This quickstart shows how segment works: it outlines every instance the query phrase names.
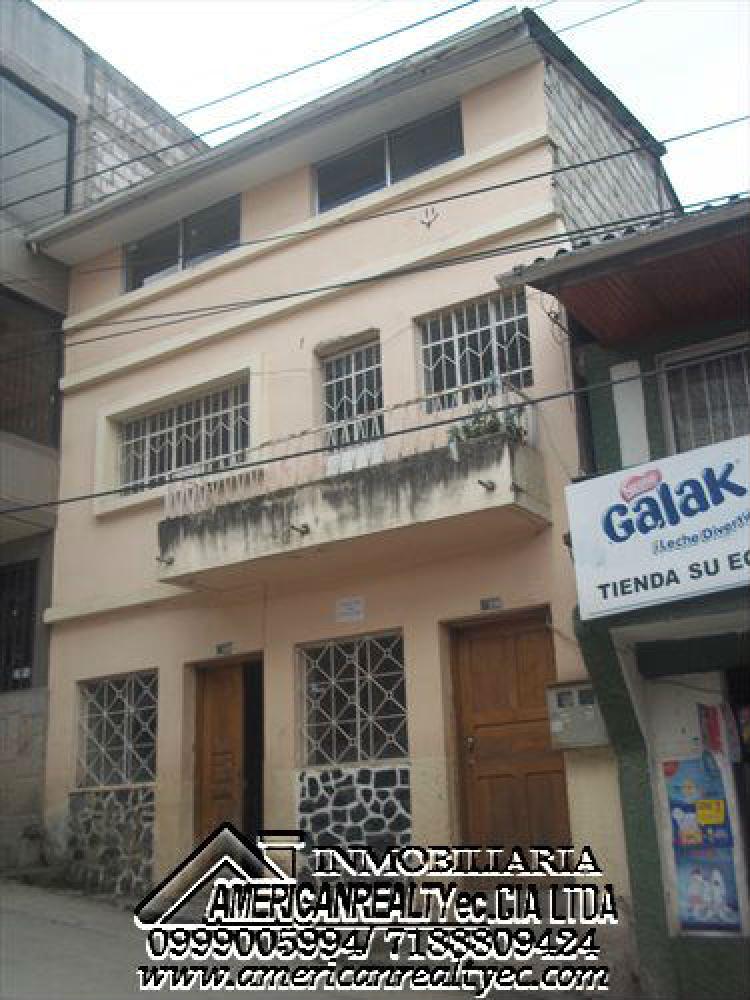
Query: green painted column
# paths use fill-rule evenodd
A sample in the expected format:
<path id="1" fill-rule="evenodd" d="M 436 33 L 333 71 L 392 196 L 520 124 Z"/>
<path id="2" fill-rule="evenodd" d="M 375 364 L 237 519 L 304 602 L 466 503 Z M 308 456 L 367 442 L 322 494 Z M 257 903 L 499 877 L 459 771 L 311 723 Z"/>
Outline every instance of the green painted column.
<path id="1" fill-rule="evenodd" d="M 618 761 L 620 790 L 630 879 L 633 899 L 634 927 L 639 955 L 643 996 L 651 1000 L 671 1000 L 680 996 L 679 973 L 675 965 L 668 930 L 663 883 L 646 745 L 610 634 L 608 622 L 582 622 L 577 607 L 574 614 L 574 626 L 588 671 L 593 683 Z"/>

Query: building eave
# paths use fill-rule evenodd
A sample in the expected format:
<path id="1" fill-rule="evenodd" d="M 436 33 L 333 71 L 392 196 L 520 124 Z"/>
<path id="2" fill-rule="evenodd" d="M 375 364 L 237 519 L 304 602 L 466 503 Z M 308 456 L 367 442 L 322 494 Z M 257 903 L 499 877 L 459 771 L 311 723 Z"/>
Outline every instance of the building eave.
<path id="1" fill-rule="evenodd" d="M 73 265 L 136 238 L 176 218 L 307 163 L 313 163 L 338 149 L 345 149 L 386 127 L 394 127 L 445 105 L 475 87 L 541 59 L 545 53 L 562 62 L 643 142 L 660 154 L 664 149 L 541 20 L 528 9 L 518 13 L 512 8 L 372 73 L 135 186 L 29 234 L 28 241 L 32 248 L 67 265 Z"/>

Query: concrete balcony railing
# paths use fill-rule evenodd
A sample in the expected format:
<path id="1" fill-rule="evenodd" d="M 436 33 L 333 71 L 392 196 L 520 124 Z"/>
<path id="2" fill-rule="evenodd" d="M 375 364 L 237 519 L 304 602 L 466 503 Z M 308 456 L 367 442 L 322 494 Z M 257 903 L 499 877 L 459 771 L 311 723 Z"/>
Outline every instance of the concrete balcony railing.
<path id="1" fill-rule="evenodd" d="M 15 514 L 3 514 L 4 510 L 53 501 L 58 497 L 58 453 L 53 449 L 5 431 L 0 431 L 0 543 L 50 530 L 54 527 L 56 514 L 54 507 L 22 512 Z"/>
<path id="2" fill-rule="evenodd" d="M 506 394 L 470 401 L 467 390 L 417 400 L 258 446 L 250 451 L 243 465 L 218 474 L 170 482 L 165 499 L 165 516 L 158 527 L 160 577 L 161 581 L 228 588 L 300 574 L 305 556 L 305 571 L 331 576 L 360 558 L 370 571 L 376 564 L 393 565 L 395 561 L 436 558 L 449 549 L 483 548 L 504 539 L 537 532 L 550 522 L 542 457 L 535 447 L 533 408 Z"/>

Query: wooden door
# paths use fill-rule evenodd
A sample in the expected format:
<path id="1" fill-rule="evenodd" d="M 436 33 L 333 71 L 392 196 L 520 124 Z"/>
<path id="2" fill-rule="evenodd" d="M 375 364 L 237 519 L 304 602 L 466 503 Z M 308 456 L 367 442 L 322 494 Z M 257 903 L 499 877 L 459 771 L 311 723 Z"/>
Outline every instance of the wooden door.
<path id="1" fill-rule="evenodd" d="M 555 681 L 552 638 L 541 620 L 525 618 L 515 622 L 488 624 L 454 633 L 454 668 L 457 697 L 463 802 L 464 836 L 469 844 L 492 846 L 566 845 L 570 840 L 563 754 L 551 748 L 545 694 L 546 685 Z"/>
<path id="2" fill-rule="evenodd" d="M 244 820 L 244 692 L 242 663 L 199 669 L 197 677 L 196 800 L 196 835 L 198 840 L 202 840 L 224 821 L 232 822 L 238 829 L 242 829 Z"/>

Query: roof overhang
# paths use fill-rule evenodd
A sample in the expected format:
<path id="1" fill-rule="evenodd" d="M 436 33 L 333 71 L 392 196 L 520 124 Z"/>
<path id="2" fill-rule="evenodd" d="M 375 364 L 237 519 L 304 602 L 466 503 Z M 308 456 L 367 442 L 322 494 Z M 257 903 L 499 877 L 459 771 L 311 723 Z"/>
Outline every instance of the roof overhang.
<path id="1" fill-rule="evenodd" d="M 696 213 L 624 231 L 585 248 L 560 252 L 556 257 L 498 276 L 499 286 L 522 283 L 555 296 L 584 329 L 603 344 L 614 346 L 654 334 L 668 334 L 723 322 L 742 321 L 750 325 L 750 210 L 748 200 L 739 200 L 720 207 L 708 207 Z"/>
<path id="2" fill-rule="evenodd" d="M 542 51 L 559 60 L 643 142 L 660 155 L 665 150 L 628 111 L 533 12 L 510 9 L 351 83 L 135 186 L 29 234 L 28 241 L 33 248 L 69 266 L 87 260 L 230 195 L 247 190 L 305 164 L 314 163 L 353 146 L 381 132 L 392 129 L 445 106 L 474 89 L 541 59 Z"/>

